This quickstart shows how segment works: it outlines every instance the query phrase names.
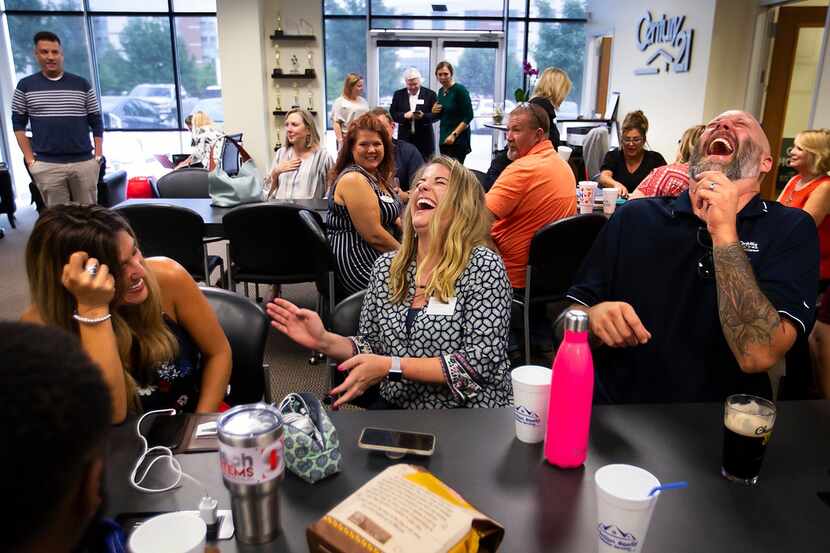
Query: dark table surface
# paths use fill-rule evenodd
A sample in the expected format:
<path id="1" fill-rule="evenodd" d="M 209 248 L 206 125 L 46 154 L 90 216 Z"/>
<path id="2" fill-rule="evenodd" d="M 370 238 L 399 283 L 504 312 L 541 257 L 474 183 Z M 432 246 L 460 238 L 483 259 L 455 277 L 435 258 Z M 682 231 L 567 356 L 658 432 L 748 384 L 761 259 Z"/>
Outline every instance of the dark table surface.
<path id="1" fill-rule="evenodd" d="M 779 402 L 777 419 L 758 485 L 752 488 L 729 482 L 720 475 L 722 439 L 722 407 L 718 404 L 596 406 L 592 420 L 590 451 L 584 469 L 558 470 L 542 461 L 542 444 L 528 445 L 515 440 L 511 409 L 490 410 L 337 412 L 331 416 L 339 432 L 344 462 L 344 472 L 311 486 L 288 473 L 282 487 L 282 534 L 276 541 L 262 547 L 241 546 L 234 540 L 217 542 L 221 551 L 258 551 L 307 552 L 305 528 L 392 462 L 382 455 L 359 449 L 356 444 L 361 429 L 368 425 L 436 433 L 437 441 L 434 457 L 422 462 L 411 456 L 404 461 L 423 465 L 482 511 L 503 524 L 507 530 L 500 551 L 513 553 L 596 552 L 596 505 L 593 475 L 598 468 L 608 463 L 630 463 L 648 469 L 664 483 L 687 479 L 690 488 L 664 493 L 658 501 L 643 552 L 830 552 L 830 507 L 819 499 L 817 492 L 830 490 L 830 401 Z M 148 496 L 130 489 L 127 478 L 139 446 L 132 423 L 115 429 L 107 478 L 110 513 L 195 509 L 201 490 L 187 482 L 174 491 Z M 219 508 L 229 508 L 229 497 L 221 481 L 217 453 L 178 455 L 185 470 L 204 482 L 219 501 Z"/>
<path id="2" fill-rule="evenodd" d="M 205 222 L 205 236 L 218 237 L 224 236 L 222 221 L 224 214 L 234 208 L 215 207 L 211 205 L 211 199 L 207 198 L 135 198 L 120 203 L 114 207 L 133 205 L 149 204 L 160 205 L 171 205 L 190 209 L 198 213 Z M 322 199 L 302 199 L 298 200 L 287 200 L 268 202 L 280 205 L 293 205 L 315 211 L 323 214 L 328 211 L 328 200 Z"/>

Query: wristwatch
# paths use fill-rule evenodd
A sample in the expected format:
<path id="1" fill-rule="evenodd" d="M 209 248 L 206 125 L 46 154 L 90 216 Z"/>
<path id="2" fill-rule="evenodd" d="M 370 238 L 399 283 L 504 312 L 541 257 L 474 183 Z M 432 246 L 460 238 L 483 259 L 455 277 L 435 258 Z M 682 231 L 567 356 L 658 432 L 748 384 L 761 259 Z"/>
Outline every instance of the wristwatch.
<path id="1" fill-rule="evenodd" d="M 392 382 L 399 382 L 403 379 L 403 375 L 401 367 L 401 361 L 400 357 L 391 357 L 391 366 L 389 371 L 387 375 L 387 379 Z"/>

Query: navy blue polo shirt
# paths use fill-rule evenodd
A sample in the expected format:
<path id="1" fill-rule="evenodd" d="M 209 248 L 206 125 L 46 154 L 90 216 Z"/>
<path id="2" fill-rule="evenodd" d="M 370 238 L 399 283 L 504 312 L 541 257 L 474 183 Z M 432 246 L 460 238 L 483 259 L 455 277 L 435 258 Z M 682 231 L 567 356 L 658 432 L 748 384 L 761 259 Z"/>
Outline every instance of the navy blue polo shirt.
<path id="1" fill-rule="evenodd" d="M 688 191 L 676 198 L 659 197 L 633 200 L 620 207 L 601 232 L 579 271 L 566 296 L 589 307 L 605 301 L 621 301 L 631 304 L 653 338 L 645 345 L 621 348 L 598 347 L 593 350 L 596 379 L 596 401 L 617 403 L 640 402 L 718 401 L 731 393 L 751 393 L 770 398 L 771 390 L 767 373 L 747 374 L 742 372 L 723 335 L 718 314 L 716 280 L 699 275 L 698 262 L 709 254 L 705 223 L 694 215 Z M 808 334 L 813 325 L 819 266 L 818 239 L 814 221 L 806 212 L 763 200 L 756 195 L 737 215 L 737 231 L 760 288 L 778 312 L 792 322 L 800 334 Z M 704 236 L 697 240 L 700 227 Z"/>

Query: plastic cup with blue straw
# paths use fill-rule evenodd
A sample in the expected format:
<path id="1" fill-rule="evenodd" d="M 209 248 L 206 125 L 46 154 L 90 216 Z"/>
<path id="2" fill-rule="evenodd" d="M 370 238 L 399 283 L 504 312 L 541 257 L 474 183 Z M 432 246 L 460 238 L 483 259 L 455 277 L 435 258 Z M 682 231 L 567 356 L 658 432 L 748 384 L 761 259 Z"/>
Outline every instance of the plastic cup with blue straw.
<path id="1" fill-rule="evenodd" d="M 622 551 L 637 553 L 641 551 L 656 503 L 662 491 L 687 487 L 687 482 L 677 482 L 661 485 L 658 479 L 651 473 L 639 467 L 623 464 L 612 464 L 600 468 L 594 475 L 596 487 L 598 512 L 597 531 L 598 535 L 599 553 L 618 553 Z"/>

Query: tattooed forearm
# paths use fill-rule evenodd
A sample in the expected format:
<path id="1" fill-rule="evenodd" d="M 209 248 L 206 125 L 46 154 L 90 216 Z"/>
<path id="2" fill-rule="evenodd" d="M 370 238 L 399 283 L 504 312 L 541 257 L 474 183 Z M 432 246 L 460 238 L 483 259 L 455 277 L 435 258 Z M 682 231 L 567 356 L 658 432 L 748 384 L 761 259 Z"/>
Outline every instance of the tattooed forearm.
<path id="1" fill-rule="evenodd" d="M 770 350 L 776 334 L 782 331 L 782 322 L 780 316 L 759 288 L 747 256 L 738 243 L 713 248 L 713 252 L 717 286 L 719 316 L 724 335 L 731 349 L 740 362 L 744 358 L 751 355 L 753 348 L 760 347 Z"/>

